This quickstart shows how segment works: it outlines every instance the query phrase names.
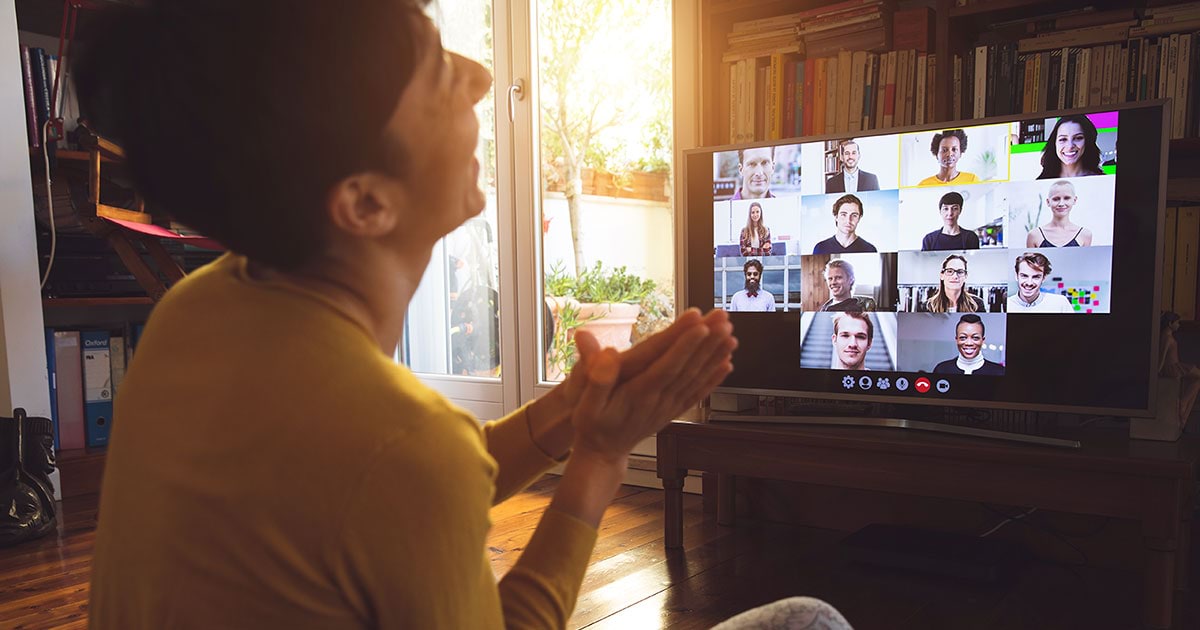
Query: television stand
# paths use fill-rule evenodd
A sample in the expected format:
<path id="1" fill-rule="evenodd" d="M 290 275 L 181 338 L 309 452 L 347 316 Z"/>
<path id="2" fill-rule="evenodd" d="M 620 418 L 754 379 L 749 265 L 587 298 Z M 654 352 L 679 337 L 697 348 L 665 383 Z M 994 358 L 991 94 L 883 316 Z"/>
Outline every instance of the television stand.
<path id="1" fill-rule="evenodd" d="M 1170 628 L 1175 596 L 1186 597 L 1188 540 L 1200 440 L 1185 438 L 1177 442 L 1131 441 L 1125 432 L 1078 428 L 1060 437 L 1081 442 L 1080 448 L 1062 449 L 994 440 L 979 440 L 925 431 L 903 431 L 855 426 L 828 426 L 737 422 L 707 423 L 673 421 L 657 436 L 657 467 L 665 489 L 664 542 L 669 549 L 683 546 L 682 487 L 689 470 L 717 473 L 718 523 L 734 524 L 733 496 L 737 476 L 773 479 L 844 488 L 1016 506 L 1034 506 L 1048 510 L 1126 519 L 1139 523 L 1144 561 L 1143 619 L 1148 628 Z"/>
<path id="2" fill-rule="evenodd" d="M 749 416 L 734 414 L 712 413 L 709 418 L 709 422 L 747 421 L 786 424 L 831 425 L 874 427 L 886 427 L 936 432 L 982 438 L 1005 440 L 1049 446 L 1078 449 L 1082 446 L 1078 440 L 1021 434 L 1017 433 L 898 418 L 855 416 Z"/>

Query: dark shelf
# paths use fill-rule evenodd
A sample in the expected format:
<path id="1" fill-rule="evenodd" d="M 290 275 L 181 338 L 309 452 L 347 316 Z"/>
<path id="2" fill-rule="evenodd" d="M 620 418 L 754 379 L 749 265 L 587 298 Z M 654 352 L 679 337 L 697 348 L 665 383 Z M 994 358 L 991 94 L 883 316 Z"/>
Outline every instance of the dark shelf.
<path id="1" fill-rule="evenodd" d="M 90 297 L 86 298 L 43 298 L 43 307 L 72 307 L 105 306 L 150 305 L 154 302 L 148 297 Z"/>
<path id="2" fill-rule="evenodd" d="M 1200 138 L 1183 138 L 1170 141 L 1170 157 L 1173 159 L 1193 158 L 1200 157 Z"/>

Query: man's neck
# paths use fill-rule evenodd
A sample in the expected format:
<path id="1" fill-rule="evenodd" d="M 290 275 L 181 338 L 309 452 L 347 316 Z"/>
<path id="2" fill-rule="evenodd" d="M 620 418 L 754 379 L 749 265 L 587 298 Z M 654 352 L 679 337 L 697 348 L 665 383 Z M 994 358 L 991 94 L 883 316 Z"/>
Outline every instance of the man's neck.
<path id="1" fill-rule="evenodd" d="M 830 300 L 830 304 L 833 305 L 839 304 L 848 300 L 852 298 L 850 294 L 846 294 L 845 296 L 841 297 L 835 296 L 831 296 Z"/>
<path id="2" fill-rule="evenodd" d="M 1018 294 L 1019 299 L 1026 304 L 1033 305 L 1037 303 L 1041 297 L 1040 291 L 1037 293 L 1035 293 L 1032 299 L 1028 299 L 1022 294 Z"/>
<path id="3" fill-rule="evenodd" d="M 864 355 L 864 360 L 857 363 L 853 365 L 848 365 L 839 359 L 840 369 L 847 370 L 856 370 L 860 371 L 864 370 L 865 357 Z"/>
<path id="4" fill-rule="evenodd" d="M 835 234 L 835 238 L 843 247 L 847 247 L 857 239 L 856 233 L 852 232 L 847 235 L 839 232 Z"/>
<path id="5" fill-rule="evenodd" d="M 857 166 L 851 169 L 844 169 L 844 175 L 853 177 L 858 175 L 858 168 Z"/>

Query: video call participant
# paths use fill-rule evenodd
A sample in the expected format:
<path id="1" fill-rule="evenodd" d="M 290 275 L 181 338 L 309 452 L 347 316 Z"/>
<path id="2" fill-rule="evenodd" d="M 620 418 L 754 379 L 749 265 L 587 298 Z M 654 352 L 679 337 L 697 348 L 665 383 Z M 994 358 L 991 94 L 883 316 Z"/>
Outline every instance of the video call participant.
<path id="1" fill-rule="evenodd" d="M 776 197 L 769 190 L 770 184 L 774 171 L 774 147 L 762 147 L 739 150 L 739 174 L 741 186 L 731 199 L 735 200 L 746 199 L 769 198 Z"/>
<path id="2" fill-rule="evenodd" d="M 940 185 L 977 183 L 979 181 L 976 175 L 958 170 L 957 165 L 962 156 L 967 151 L 968 139 L 964 129 L 952 129 L 935 134 L 931 142 L 931 152 L 938 162 L 939 169 L 936 174 L 921 180 L 918 186 L 936 186 Z"/>
<path id="3" fill-rule="evenodd" d="M 868 315 L 860 311 L 846 311 L 833 316 L 834 330 L 832 341 L 835 358 L 834 369 L 855 370 L 866 370 L 865 359 L 873 340 L 873 325 Z"/>
<path id="4" fill-rule="evenodd" d="M 840 259 L 829 261 L 825 266 L 824 276 L 830 293 L 830 299 L 820 306 L 820 311 L 836 312 L 874 310 L 874 305 L 869 301 L 852 296 L 855 279 L 853 266 L 848 262 Z"/>
<path id="5" fill-rule="evenodd" d="M 773 294 L 761 289 L 761 285 L 763 266 L 759 260 L 751 259 L 744 264 L 744 289 L 737 292 L 731 297 L 729 311 L 750 312 L 772 312 L 776 310 Z"/>
<path id="6" fill-rule="evenodd" d="M 1070 181 L 1061 180 L 1052 184 L 1047 195 L 1046 202 L 1052 213 L 1050 222 L 1028 232 L 1026 246 L 1032 248 L 1090 246 L 1093 238 L 1091 230 L 1070 222 L 1070 214 L 1078 200 L 1074 186 Z"/>
<path id="7" fill-rule="evenodd" d="M 856 235 L 857 226 L 863 215 L 863 205 L 861 200 L 853 194 L 847 194 L 837 198 L 832 207 L 832 213 L 835 219 L 835 224 L 837 231 L 835 235 L 816 244 L 812 254 L 877 253 L 876 247 Z"/>
<path id="8" fill-rule="evenodd" d="M 879 191 L 879 185 L 877 175 L 859 169 L 860 151 L 859 146 L 853 139 L 842 142 L 839 148 L 839 157 L 842 167 L 842 171 L 826 180 L 825 193 L 853 193 L 861 191 Z"/>
<path id="9" fill-rule="evenodd" d="M 741 231 L 739 240 L 741 256 L 770 256 L 772 247 L 770 230 L 763 223 L 763 215 L 761 203 L 753 202 L 749 205 L 747 223 Z"/>
<path id="10" fill-rule="evenodd" d="M 1007 297 L 1007 309 L 1009 313 L 1039 312 L 1044 313 L 1073 313 L 1074 309 L 1065 296 L 1041 292 L 1041 286 L 1052 270 L 1051 263 L 1045 255 L 1037 252 L 1026 252 L 1016 258 L 1014 266 L 1018 290 L 1016 295 Z"/>
<path id="11" fill-rule="evenodd" d="M 968 274 L 967 267 L 967 260 L 961 255 L 953 254 L 946 257 L 943 262 L 939 280 L 939 288 L 925 303 L 927 311 L 935 313 L 973 312 L 980 312 L 985 310 L 982 300 L 969 293 L 967 289 L 966 279 Z"/>
<path id="12" fill-rule="evenodd" d="M 978 236 L 974 231 L 965 229 L 959 225 L 958 220 L 963 208 L 964 198 L 959 192 L 949 192 L 942 196 L 939 202 L 939 210 L 943 223 L 942 228 L 925 235 L 922 241 L 922 251 L 980 249 L 980 242 Z"/>
<path id="13" fill-rule="evenodd" d="M 1097 143 L 1098 131 L 1092 122 L 1085 115 L 1074 115 L 1060 118 L 1052 129 L 1042 153 L 1041 162 L 1043 169 L 1037 179 L 1048 179 L 1098 175 L 1105 174 L 1101 168 L 1101 154 Z"/>
<path id="14" fill-rule="evenodd" d="M 985 338 L 985 326 L 980 316 L 973 314 L 964 314 L 955 326 L 955 342 L 960 356 L 941 362 L 935 366 L 932 373 L 943 374 L 975 374 L 989 376 L 1004 375 L 1004 366 L 987 360 L 983 356 Z"/>

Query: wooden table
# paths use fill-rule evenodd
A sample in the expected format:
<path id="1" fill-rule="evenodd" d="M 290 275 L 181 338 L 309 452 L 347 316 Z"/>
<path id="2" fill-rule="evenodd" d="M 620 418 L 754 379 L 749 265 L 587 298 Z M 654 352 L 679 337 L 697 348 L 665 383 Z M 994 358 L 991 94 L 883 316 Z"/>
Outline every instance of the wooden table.
<path id="1" fill-rule="evenodd" d="M 738 422 L 704 423 L 676 421 L 658 434 L 657 454 L 658 472 L 666 491 L 665 546 L 682 546 L 682 486 L 688 470 L 718 473 L 718 521 L 733 524 L 732 478 L 743 476 L 921 496 L 1035 507 L 1043 509 L 1139 521 L 1144 550 L 1144 621 L 1151 628 L 1170 628 L 1175 595 L 1186 588 L 1186 564 L 1189 526 L 1200 445 L 1193 437 L 1173 443 L 1137 441 L 1112 431 L 1084 431 L 1058 436 L 1081 440 L 1082 449 L 1064 449 L 884 428 L 765 424 Z"/>

